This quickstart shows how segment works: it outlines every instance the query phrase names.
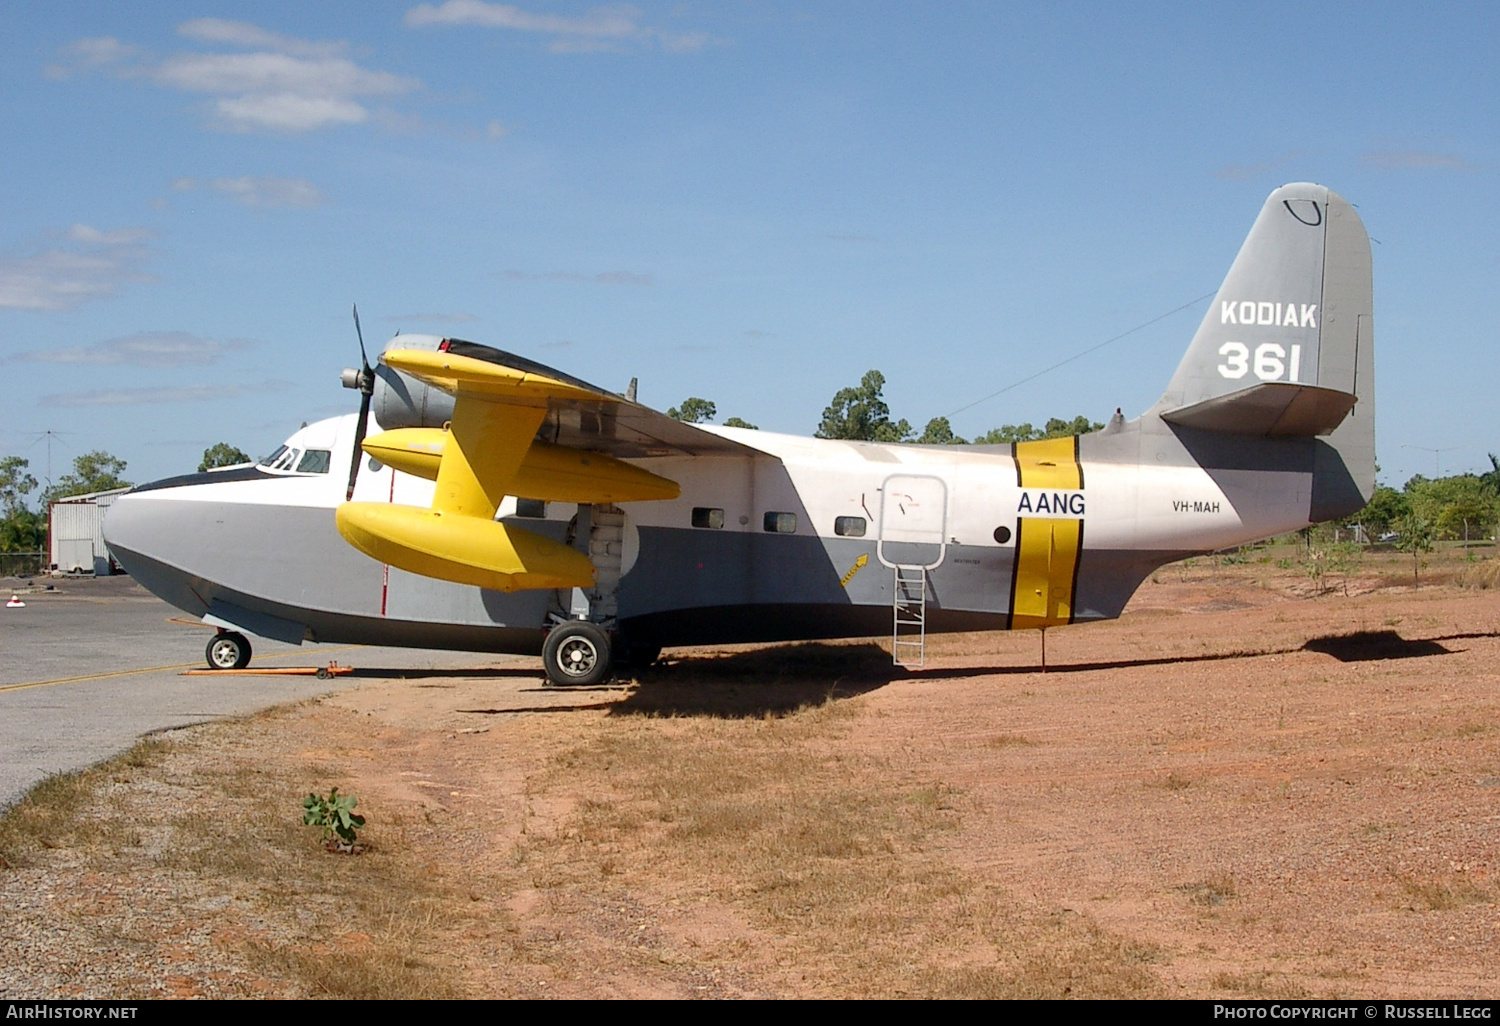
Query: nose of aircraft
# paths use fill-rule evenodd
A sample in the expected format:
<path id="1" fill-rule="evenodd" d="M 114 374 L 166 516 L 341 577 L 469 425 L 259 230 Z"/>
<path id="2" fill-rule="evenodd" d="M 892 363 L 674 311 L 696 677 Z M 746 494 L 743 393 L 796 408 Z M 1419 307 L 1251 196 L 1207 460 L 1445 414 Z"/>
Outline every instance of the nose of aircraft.
<path id="1" fill-rule="evenodd" d="M 194 589 L 194 582 L 203 580 L 189 568 L 189 546 L 183 545 L 193 528 L 184 518 L 194 504 L 168 499 L 164 492 L 145 491 L 128 493 L 116 499 L 105 515 L 102 529 L 106 544 L 116 560 L 139 584 L 176 607 L 200 615 L 207 610 L 207 604 Z"/>

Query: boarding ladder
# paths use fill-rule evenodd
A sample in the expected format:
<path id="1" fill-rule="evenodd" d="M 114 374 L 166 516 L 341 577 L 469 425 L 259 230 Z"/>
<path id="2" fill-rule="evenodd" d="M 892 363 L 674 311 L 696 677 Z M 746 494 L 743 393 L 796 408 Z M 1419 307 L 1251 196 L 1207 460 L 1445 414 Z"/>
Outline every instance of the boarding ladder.
<path id="1" fill-rule="evenodd" d="M 893 642 L 892 646 L 893 664 L 908 668 L 922 668 L 925 660 L 925 612 L 927 588 L 927 572 L 925 567 L 913 565 L 895 565 L 894 570 L 893 599 Z"/>

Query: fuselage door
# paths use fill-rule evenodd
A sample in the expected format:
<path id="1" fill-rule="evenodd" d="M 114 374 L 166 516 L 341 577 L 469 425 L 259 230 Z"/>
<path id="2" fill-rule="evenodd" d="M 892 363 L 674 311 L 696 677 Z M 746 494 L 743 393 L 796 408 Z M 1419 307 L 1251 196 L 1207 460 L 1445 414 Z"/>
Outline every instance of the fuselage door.
<path id="1" fill-rule="evenodd" d="M 942 563 L 946 548 L 947 487 L 943 480 L 933 476 L 895 475 L 886 479 L 882 488 L 880 528 L 877 544 L 877 556 L 884 565 L 934 568 Z"/>

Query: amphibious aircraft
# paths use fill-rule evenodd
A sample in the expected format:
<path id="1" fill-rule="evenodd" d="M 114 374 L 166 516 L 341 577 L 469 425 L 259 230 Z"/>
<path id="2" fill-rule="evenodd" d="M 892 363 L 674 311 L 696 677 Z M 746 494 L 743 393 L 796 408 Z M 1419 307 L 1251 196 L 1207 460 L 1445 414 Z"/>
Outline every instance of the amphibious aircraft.
<path id="1" fill-rule="evenodd" d="M 1292 184 L 1271 193 L 1164 393 L 1144 414 L 1081 436 L 997 446 L 924 446 L 824 440 L 677 422 L 634 401 L 511 353 L 458 339 L 398 335 L 371 366 L 345 372 L 345 384 L 362 392 L 360 412 L 302 427 L 260 465 L 154 482 L 119 498 L 103 525 L 118 562 L 156 595 L 220 628 L 206 650 L 210 667 L 244 667 L 252 654 L 247 634 L 293 642 L 328 641 L 539 654 L 556 684 L 599 683 L 619 664 L 651 662 L 668 645 L 891 635 L 897 662 L 919 666 L 927 632 L 1040 628 L 1117 617 L 1140 583 L 1160 564 L 1355 513 L 1374 490 L 1373 328 L 1369 239 L 1346 200 L 1320 185 Z"/>

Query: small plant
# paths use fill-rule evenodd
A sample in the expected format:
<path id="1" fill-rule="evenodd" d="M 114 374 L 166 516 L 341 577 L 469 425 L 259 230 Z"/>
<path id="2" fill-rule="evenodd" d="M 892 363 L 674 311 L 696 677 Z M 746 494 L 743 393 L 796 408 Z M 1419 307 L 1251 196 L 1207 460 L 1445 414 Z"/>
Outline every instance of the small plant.
<path id="1" fill-rule="evenodd" d="M 364 826 L 366 818 L 352 813 L 358 801 L 354 795 L 339 795 L 336 785 L 326 797 L 311 792 L 303 802 L 304 814 L 303 821 L 305 825 L 323 827 L 325 846 L 332 850 L 353 851 L 357 836 L 355 828 Z"/>

